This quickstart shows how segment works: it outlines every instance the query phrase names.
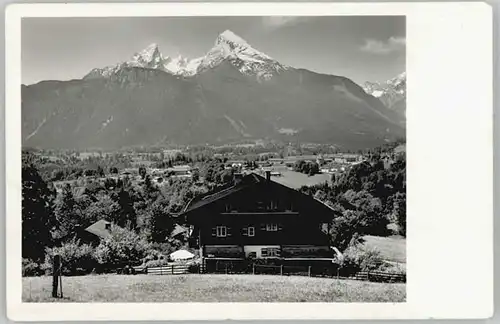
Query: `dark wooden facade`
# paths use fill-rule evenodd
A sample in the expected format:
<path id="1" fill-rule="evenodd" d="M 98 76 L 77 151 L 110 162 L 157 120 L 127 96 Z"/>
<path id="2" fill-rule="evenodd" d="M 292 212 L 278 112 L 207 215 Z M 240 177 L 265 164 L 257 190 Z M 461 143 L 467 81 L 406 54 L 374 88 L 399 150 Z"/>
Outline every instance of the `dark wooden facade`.
<path id="1" fill-rule="evenodd" d="M 221 191 L 200 197 L 190 202 L 183 212 L 187 221 L 192 227 L 192 234 L 190 238 L 190 245 L 194 248 L 199 248 L 202 256 L 210 258 L 278 258 L 309 257 L 330 257 L 332 253 L 329 247 L 328 225 L 334 215 L 332 209 L 312 197 L 272 181 L 269 176 L 265 178 L 255 174 L 250 174 L 236 180 L 234 185 Z"/>

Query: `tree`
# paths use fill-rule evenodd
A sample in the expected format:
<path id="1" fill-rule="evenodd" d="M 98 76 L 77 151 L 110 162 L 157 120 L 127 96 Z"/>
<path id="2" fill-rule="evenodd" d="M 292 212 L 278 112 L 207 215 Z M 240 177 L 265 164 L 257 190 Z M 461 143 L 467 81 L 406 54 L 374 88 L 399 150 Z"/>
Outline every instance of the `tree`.
<path id="1" fill-rule="evenodd" d="M 336 181 L 336 176 L 333 172 L 331 175 L 331 180 L 330 178 L 331 182 L 331 183 L 335 183 Z"/>
<path id="2" fill-rule="evenodd" d="M 97 169 L 96 173 L 101 177 L 104 177 L 105 176 L 104 169 L 99 165 L 98 167 L 97 165 Z"/>
<path id="3" fill-rule="evenodd" d="M 37 168 L 32 164 L 23 164 L 22 169 L 22 254 L 23 258 L 28 258 L 38 262 L 43 262 L 46 247 L 52 246 L 52 238 L 51 231 L 56 223 L 52 205 L 54 197 L 54 193 L 48 188 L 46 183 L 40 175 Z"/>
<path id="4" fill-rule="evenodd" d="M 96 249 L 95 254 L 96 258 L 99 263 L 104 265 L 119 264 L 126 262 L 140 261 L 145 257 L 151 245 L 143 238 L 142 238 L 134 232 L 120 227 L 112 226 L 110 236 L 102 240 Z"/>
<path id="5" fill-rule="evenodd" d="M 150 213 L 150 237 L 152 242 L 163 243 L 170 234 L 174 228 L 174 224 L 173 220 L 167 212 L 166 209 L 166 201 L 159 199 L 151 206 Z"/>
<path id="6" fill-rule="evenodd" d="M 382 212 L 382 204 L 380 199 L 373 197 L 370 193 L 363 191 L 356 192 L 352 190 L 348 190 L 343 196 L 344 207 L 349 210 L 354 210 L 359 214 L 357 223 L 360 233 L 364 234 L 381 235 L 386 235 L 387 233 L 388 218 Z"/>
<path id="7" fill-rule="evenodd" d="M 151 203 L 157 199 L 160 194 L 160 191 L 156 185 L 152 182 L 151 178 L 148 174 L 145 178 L 143 188 L 144 196 L 147 201 L 147 202 Z"/>
<path id="8" fill-rule="evenodd" d="M 360 238 L 358 231 L 358 225 L 360 216 L 358 212 L 350 210 L 344 210 L 341 214 L 334 218 L 330 225 L 330 233 L 331 237 L 332 245 L 336 247 L 341 251 L 345 251 L 348 247 L 359 242 Z"/>
<path id="9" fill-rule="evenodd" d="M 195 170 L 192 171 L 192 178 L 193 182 L 198 182 L 200 178 L 200 176 L 199 171 L 195 169 Z"/>
<path id="10" fill-rule="evenodd" d="M 141 176 L 142 179 L 145 179 L 146 175 L 146 168 L 142 166 L 140 167 L 139 167 L 138 171 L 140 176 Z"/>
<path id="11" fill-rule="evenodd" d="M 119 204 L 115 201 L 107 194 L 103 192 L 95 197 L 96 200 L 85 210 L 85 219 L 84 221 L 87 226 L 95 222 L 103 219 L 111 222 L 116 224 L 120 226 L 126 226 L 125 221 L 122 217 L 121 209 Z"/>
<path id="12" fill-rule="evenodd" d="M 58 222 L 59 231 L 61 235 L 65 235 L 74 230 L 77 225 L 80 225 L 81 221 L 80 216 L 78 212 L 78 207 L 71 187 L 68 183 L 64 187 L 60 196 L 57 200 L 55 204 L 55 215 Z"/>
<path id="13" fill-rule="evenodd" d="M 398 194 L 395 198 L 395 209 L 396 221 L 399 227 L 400 234 L 404 236 L 406 236 L 406 217 L 407 219 L 406 212 L 406 194 Z"/>
<path id="14" fill-rule="evenodd" d="M 137 226 L 137 216 L 134 208 L 134 204 L 133 199 L 129 192 L 122 187 L 118 193 L 118 203 L 121 209 L 122 219 L 120 220 L 121 226 L 125 225 L 134 230 Z"/>
<path id="15" fill-rule="evenodd" d="M 314 162 L 313 162 L 309 164 L 308 176 L 309 175 L 311 176 L 319 173 L 319 167 L 318 163 Z"/>

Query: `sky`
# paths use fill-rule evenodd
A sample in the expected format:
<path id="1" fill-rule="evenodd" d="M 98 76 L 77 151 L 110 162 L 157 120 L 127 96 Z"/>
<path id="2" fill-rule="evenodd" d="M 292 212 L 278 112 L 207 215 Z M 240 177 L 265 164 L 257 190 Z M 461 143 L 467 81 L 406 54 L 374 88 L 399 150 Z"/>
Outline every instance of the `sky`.
<path id="1" fill-rule="evenodd" d="M 369 81 L 385 81 L 405 71 L 406 33 L 405 16 L 362 16 L 276 17 L 141 17 L 87 18 L 22 18 L 22 84 L 32 84 L 44 80 L 61 80 L 80 79 L 92 69 L 125 61 L 152 43 L 157 43 L 163 56 L 179 56 L 194 58 L 202 56 L 213 46 L 218 35 L 225 30 L 230 30 L 245 40 L 254 48 L 289 66 L 308 69 L 320 73 L 345 76 L 360 84 Z"/>

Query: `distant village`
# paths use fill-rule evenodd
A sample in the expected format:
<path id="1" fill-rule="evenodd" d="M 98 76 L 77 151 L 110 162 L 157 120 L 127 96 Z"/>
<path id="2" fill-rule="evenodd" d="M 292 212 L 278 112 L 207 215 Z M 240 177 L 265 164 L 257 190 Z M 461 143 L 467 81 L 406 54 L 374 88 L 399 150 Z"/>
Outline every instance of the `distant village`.
<path id="1" fill-rule="evenodd" d="M 272 157 L 270 158 L 262 158 L 270 155 L 273 156 L 272 153 L 259 154 L 260 161 L 250 161 L 246 159 L 236 158 L 231 158 L 232 155 L 216 153 L 212 158 L 223 160 L 226 169 L 245 174 L 251 172 L 263 175 L 266 171 L 270 171 L 271 176 L 277 178 L 289 176 L 297 173 L 294 168 L 299 161 L 318 164 L 319 170 L 316 175 L 323 175 L 317 178 L 319 182 L 328 181 L 331 175 L 339 174 L 344 172 L 354 165 L 363 162 L 366 157 L 362 154 L 344 153 L 288 156 L 281 158 Z M 80 179 L 70 180 L 53 181 L 53 185 L 59 193 L 67 183 L 82 186 L 89 182 L 98 182 L 102 184 L 109 178 L 116 180 L 127 177 L 133 181 L 141 181 L 141 177 L 139 173 L 139 168 L 144 167 L 154 183 L 159 184 L 168 179 L 179 179 L 192 178 L 199 170 L 197 163 L 190 163 L 174 165 L 164 168 L 155 167 L 149 159 L 152 154 L 140 153 L 130 153 L 130 157 L 134 166 L 121 169 L 116 173 L 110 173 L 105 176 L 93 175 L 83 175 Z M 177 155 L 183 154 L 182 150 L 164 150 L 163 153 L 164 158 L 169 156 L 173 158 Z M 80 155 L 81 158 L 89 157 L 88 152 Z"/>

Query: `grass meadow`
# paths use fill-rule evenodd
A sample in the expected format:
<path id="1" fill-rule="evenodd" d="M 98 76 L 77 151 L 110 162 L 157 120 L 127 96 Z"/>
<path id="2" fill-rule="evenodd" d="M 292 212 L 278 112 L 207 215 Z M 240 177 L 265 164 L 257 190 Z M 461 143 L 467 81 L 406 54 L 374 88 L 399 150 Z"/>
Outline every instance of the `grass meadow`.
<path id="1" fill-rule="evenodd" d="M 188 274 L 190 275 L 137 275 L 133 276 L 121 275 L 96 275 L 69 277 L 62 277 L 64 299 L 55 299 L 51 297 L 51 277 L 47 276 L 39 277 L 23 277 L 23 302 L 404 302 L 406 298 L 406 285 L 347 280 L 290 276 L 248 275 Z"/>
<path id="2" fill-rule="evenodd" d="M 381 254 L 384 259 L 390 261 L 401 263 L 406 263 L 406 240 L 404 237 L 396 236 L 387 237 L 371 236 L 367 235 L 362 238 L 365 240 L 364 244 L 369 247 L 376 248 Z"/>

